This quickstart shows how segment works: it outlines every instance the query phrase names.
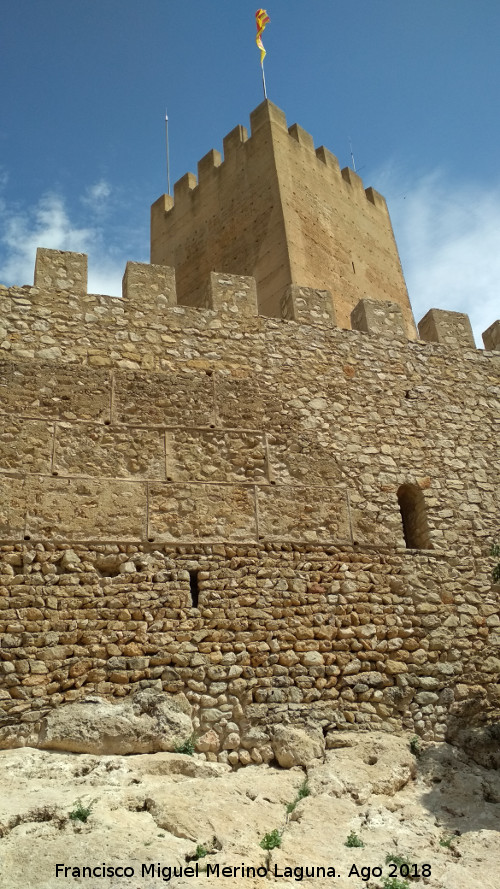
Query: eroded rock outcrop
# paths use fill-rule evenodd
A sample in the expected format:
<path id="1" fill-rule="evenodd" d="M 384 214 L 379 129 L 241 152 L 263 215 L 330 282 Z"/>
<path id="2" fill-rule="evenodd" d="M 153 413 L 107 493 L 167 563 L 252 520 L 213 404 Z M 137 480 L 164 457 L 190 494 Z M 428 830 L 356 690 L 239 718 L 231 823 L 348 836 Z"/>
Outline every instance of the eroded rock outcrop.
<path id="1" fill-rule="evenodd" d="M 420 874 L 427 863 L 431 874 L 416 884 L 431 889 L 496 889 L 500 842 L 500 773 L 477 765 L 459 748 L 445 744 L 423 744 L 419 756 L 411 755 L 408 736 L 353 732 L 337 734 L 336 747 L 307 767 L 280 768 L 262 764 L 233 771 L 229 765 L 169 752 L 132 756 L 72 754 L 26 748 L 0 751 L 0 854 L 2 887 L 13 889 L 61 889 L 61 885 L 101 886 L 108 889 L 156 889 L 168 875 L 168 869 L 200 865 L 199 877 L 170 874 L 167 884 L 174 889 L 197 889 L 214 884 L 220 889 L 290 889 L 299 883 L 305 889 L 331 889 L 333 881 L 339 889 L 383 889 L 383 877 L 389 877 L 388 856 L 415 864 Z M 70 867 L 126 866 L 134 871 L 127 876 L 77 880 L 71 872 L 65 880 L 55 874 L 57 863 Z M 336 878 L 306 875 L 305 868 L 335 867 Z M 257 875 L 223 875 L 222 867 L 239 868 L 262 868 Z M 355 876 L 351 868 L 382 868 L 382 878 Z M 265 836 L 280 838 L 275 848 L 262 848 Z M 219 877 L 207 877 L 204 868 L 219 866 Z M 358 843 L 346 845 L 350 836 Z M 157 864 L 166 870 L 158 875 Z"/>
<path id="2" fill-rule="evenodd" d="M 189 704 L 182 695 L 175 697 L 150 689 L 145 689 L 138 692 L 132 697 L 113 703 L 96 696 L 88 697 L 82 701 L 64 706 L 54 710 L 42 722 L 40 733 L 34 745 L 43 749 L 95 754 L 121 755 L 172 751 L 192 735 L 193 727 L 189 713 Z"/>

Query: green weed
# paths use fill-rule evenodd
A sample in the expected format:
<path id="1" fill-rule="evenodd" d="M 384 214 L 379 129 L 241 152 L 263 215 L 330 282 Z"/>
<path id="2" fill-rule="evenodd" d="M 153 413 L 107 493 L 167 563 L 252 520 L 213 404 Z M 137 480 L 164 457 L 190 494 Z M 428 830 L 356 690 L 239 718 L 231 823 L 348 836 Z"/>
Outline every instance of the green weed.
<path id="1" fill-rule="evenodd" d="M 91 814 L 92 810 L 95 800 L 91 801 L 88 806 L 84 806 L 81 800 L 79 799 L 75 802 L 75 807 L 72 812 L 69 813 L 69 818 L 74 821 L 80 821 L 86 823 L 88 819 Z"/>
<path id="2" fill-rule="evenodd" d="M 459 839 L 456 835 L 452 835 L 450 836 L 444 836 L 440 839 L 439 844 L 441 846 L 447 848 L 451 848 L 453 847 L 453 843 Z"/>
<path id="3" fill-rule="evenodd" d="M 259 843 L 260 847 L 264 849 L 269 851 L 275 848 L 281 847 L 282 837 L 281 833 L 278 829 L 274 829 L 274 830 L 266 834 Z"/>
<path id="4" fill-rule="evenodd" d="M 308 781 L 307 776 L 297 791 L 297 794 L 294 800 L 286 805 L 286 809 L 287 815 L 294 811 L 295 808 L 299 801 L 309 796 L 311 792 L 308 785 Z"/>
<path id="5" fill-rule="evenodd" d="M 415 735 L 410 741 L 410 750 L 413 755 L 417 757 L 421 755 L 422 749 L 420 743 L 420 739 Z"/>
<path id="6" fill-rule="evenodd" d="M 404 880 L 398 879 L 400 878 L 392 877 L 393 878 L 385 877 L 382 882 L 383 889 L 410 889 L 410 885 L 408 881 Z"/>
<path id="7" fill-rule="evenodd" d="M 394 863 L 398 868 L 404 865 L 411 869 L 413 863 L 407 858 L 403 856 L 391 854 L 388 854 L 385 860 L 386 864 Z"/>
<path id="8" fill-rule="evenodd" d="M 183 754 L 191 756 L 194 754 L 195 750 L 196 742 L 196 738 L 194 734 L 193 734 L 182 742 L 174 746 L 174 752 L 179 754 Z"/>
<path id="9" fill-rule="evenodd" d="M 346 847 L 355 848 L 363 848 L 365 844 L 359 836 L 353 831 L 351 831 L 344 844 Z"/>

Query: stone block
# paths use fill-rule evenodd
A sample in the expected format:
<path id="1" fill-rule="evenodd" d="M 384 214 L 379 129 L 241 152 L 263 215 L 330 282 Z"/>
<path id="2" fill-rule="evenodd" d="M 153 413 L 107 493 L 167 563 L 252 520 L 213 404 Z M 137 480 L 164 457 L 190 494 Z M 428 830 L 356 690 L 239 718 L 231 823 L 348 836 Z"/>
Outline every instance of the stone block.
<path id="1" fill-rule="evenodd" d="M 227 161 L 233 152 L 248 140 L 248 133 L 246 127 L 238 125 L 226 135 L 223 140 L 224 159 Z"/>
<path id="2" fill-rule="evenodd" d="M 192 172 L 186 172 L 174 185 L 174 205 L 179 203 L 190 197 L 192 192 L 197 186 L 197 178 Z"/>
<path id="3" fill-rule="evenodd" d="M 320 146 L 320 147 L 316 149 L 315 153 L 319 161 L 325 164 L 332 172 L 340 177 L 340 168 L 339 163 L 337 157 L 324 146 Z"/>
<path id="4" fill-rule="evenodd" d="M 263 434 L 241 431 L 229 432 L 217 430 L 176 429 L 166 432 L 167 475 L 175 481 L 227 481 L 234 482 L 249 481 L 262 482 L 267 476 L 265 440 Z"/>
<path id="5" fill-rule="evenodd" d="M 87 255 L 83 254 L 42 248 L 37 248 L 34 281 L 35 288 L 48 291 L 53 290 L 67 291 L 73 293 L 87 293 Z"/>
<path id="6" fill-rule="evenodd" d="M 496 320 L 482 335 L 484 346 L 486 350 L 493 351 L 500 350 L 500 320 Z"/>
<path id="7" fill-rule="evenodd" d="M 25 524 L 26 490 L 26 479 L 9 477 L 0 475 L 0 537 L 4 539 L 18 540 L 22 540 Z"/>
<path id="8" fill-rule="evenodd" d="M 390 496 L 388 492 L 374 496 L 372 491 L 365 491 L 361 488 L 360 492 L 351 492 L 350 508 L 353 538 L 354 542 L 361 545 L 378 546 L 405 546 L 400 512 L 394 505 L 395 496 Z"/>
<path id="9" fill-rule="evenodd" d="M 288 128 L 289 134 L 301 145 L 309 149 L 314 153 L 314 140 L 311 134 L 304 129 L 299 125 L 295 123 Z"/>
<path id="10" fill-rule="evenodd" d="M 172 196 L 167 194 L 163 194 L 152 204 L 150 213 L 151 223 L 151 232 L 161 230 L 165 217 L 165 215 L 171 211 L 174 205 L 174 201 Z M 151 246 L 153 251 L 153 240 Z"/>
<path id="11" fill-rule="evenodd" d="M 282 428 L 301 428 L 304 423 L 304 417 L 294 405 L 296 394 L 295 383 L 297 388 L 301 385 L 299 373 L 296 377 L 291 369 L 286 382 L 257 372 L 247 376 L 220 374 L 215 379 L 216 402 L 219 421 L 224 427 L 264 430 L 274 430 Z"/>
<path id="12" fill-rule="evenodd" d="M 172 267 L 141 263 L 127 262 L 122 284 L 122 291 L 126 309 L 132 307 L 143 312 L 161 313 L 161 311 L 177 304 L 175 277 L 175 271 Z"/>
<path id="13" fill-rule="evenodd" d="M 95 539 L 110 540 L 134 540 L 144 538 L 146 527 L 146 484 L 113 480 L 36 478 L 31 480 L 27 494 L 27 512 L 26 533 L 33 539 L 43 538 L 81 540 Z"/>
<path id="14" fill-rule="evenodd" d="M 222 158 L 220 152 L 212 149 L 198 162 L 197 172 L 198 170 L 198 182 L 200 182 L 206 178 L 210 178 L 222 163 Z"/>
<path id="15" fill-rule="evenodd" d="M 364 185 L 362 179 L 354 170 L 348 167 L 346 167 L 341 169 L 341 175 L 343 179 L 353 190 L 355 192 L 364 199 L 366 198 Z"/>
<path id="16" fill-rule="evenodd" d="M 271 124 L 277 125 L 288 133 L 286 117 L 285 113 L 277 106 L 266 99 L 255 109 L 251 112 L 250 117 L 251 131 L 252 137 L 262 127 Z"/>
<path id="17" fill-rule="evenodd" d="M 169 484 L 151 483 L 149 487 L 149 514 L 148 537 L 157 542 L 201 541 L 206 540 L 248 541 L 256 538 L 254 490 L 253 486 L 206 484 Z"/>
<path id="18" fill-rule="evenodd" d="M 46 474 L 50 472 L 51 464 L 53 437 L 53 425 L 43 421 L 24 419 L 14 416 L 0 415 L 0 470 L 4 471 L 16 469 L 31 473 L 41 472 Z"/>
<path id="19" fill-rule="evenodd" d="M 351 323 L 352 329 L 372 334 L 399 339 L 407 337 L 403 315 L 399 305 L 394 302 L 362 299 L 357 304 L 351 313 Z"/>
<path id="20" fill-rule="evenodd" d="M 185 424 L 192 426 L 208 426 L 214 423 L 213 390 L 212 378 L 203 372 L 192 368 L 171 373 L 119 372 L 115 374 L 115 417 L 119 422 L 163 426 Z"/>
<path id="21" fill-rule="evenodd" d="M 307 486 L 277 486 L 257 488 L 257 494 L 259 525 L 259 537 L 265 539 L 320 541 L 351 541 L 346 491 L 338 488 L 330 488 Z"/>
<path id="22" fill-rule="evenodd" d="M 59 366 L 31 361 L 16 362 L 6 361 L 0 363 L 0 414 L 6 413 L 25 416 L 55 419 L 73 419 L 77 417 L 82 420 L 109 421 L 111 394 L 111 385 L 109 373 L 101 370 L 68 364 Z"/>
<path id="23" fill-rule="evenodd" d="M 280 484 L 325 485 L 329 486 L 336 485 L 343 480 L 343 469 L 342 462 L 335 454 L 328 439 L 322 436 L 322 445 L 318 440 L 317 432 L 303 429 L 299 431 L 293 430 L 286 433 L 268 435 L 270 479 Z"/>
<path id="24" fill-rule="evenodd" d="M 96 477 L 165 479 L 165 444 L 163 431 L 132 428 L 121 428 L 92 424 L 65 424 L 57 423 L 56 428 L 54 458 L 54 471 L 63 476 L 80 475 Z"/>
<path id="25" fill-rule="evenodd" d="M 207 306 L 217 311 L 229 313 L 245 318 L 258 315 L 256 283 L 254 277 L 240 276 L 212 272 L 210 276 Z"/>
<path id="26" fill-rule="evenodd" d="M 444 345 L 463 348 L 475 348 L 475 343 L 469 318 L 467 314 L 436 309 L 430 309 L 418 324 L 419 331 L 421 339 L 430 342 L 434 342 Z"/>
<path id="27" fill-rule="evenodd" d="M 295 321 L 302 324 L 318 325 L 325 324 L 336 324 L 336 316 L 331 292 L 327 290 L 317 290 L 296 285 L 288 285 L 281 300 L 281 315 L 283 319 Z"/>

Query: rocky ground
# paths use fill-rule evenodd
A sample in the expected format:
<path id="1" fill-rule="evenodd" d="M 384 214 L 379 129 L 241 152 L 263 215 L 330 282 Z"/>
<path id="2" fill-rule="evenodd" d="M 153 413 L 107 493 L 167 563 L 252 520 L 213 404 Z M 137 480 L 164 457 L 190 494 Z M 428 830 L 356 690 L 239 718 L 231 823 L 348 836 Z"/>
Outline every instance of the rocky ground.
<path id="1" fill-rule="evenodd" d="M 68 753 L 22 748 L 0 751 L 0 885 L 5 889 L 65 889 L 76 885 L 90 889 L 149 889 L 168 884 L 177 888 L 245 886 L 250 889 L 335 886 L 339 889 L 402 889 L 408 885 L 444 889 L 497 889 L 500 870 L 500 772 L 477 765 L 460 748 L 445 744 L 423 744 L 417 757 L 410 750 L 410 738 L 371 733 L 338 735 L 335 747 L 306 769 L 256 765 L 233 771 L 228 764 L 209 762 L 196 756 L 163 752 L 129 756 Z M 199 876 L 169 874 L 169 868 L 195 868 L 198 853 Z M 128 876 L 100 876 L 102 866 L 127 869 Z M 330 876 L 304 876 L 305 868 L 331 868 Z M 404 862 L 410 863 L 420 878 L 406 883 Z M 96 867 L 95 876 L 82 876 L 71 868 Z M 241 868 L 261 868 L 260 875 L 241 876 Z M 267 834 L 267 846 L 280 843 L 270 850 L 261 847 Z M 56 864 L 69 868 L 56 876 Z M 222 867 L 240 868 L 222 875 Z"/>

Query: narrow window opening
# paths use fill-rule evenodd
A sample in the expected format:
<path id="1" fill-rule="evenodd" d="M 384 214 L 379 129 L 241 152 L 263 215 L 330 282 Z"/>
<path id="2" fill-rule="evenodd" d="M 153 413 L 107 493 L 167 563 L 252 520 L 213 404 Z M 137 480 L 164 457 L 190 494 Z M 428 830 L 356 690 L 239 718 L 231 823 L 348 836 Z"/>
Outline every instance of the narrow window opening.
<path id="1" fill-rule="evenodd" d="M 190 570 L 189 573 L 190 590 L 191 602 L 192 607 L 197 608 L 198 606 L 199 595 L 199 591 L 198 570 Z"/>
<path id="2" fill-rule="evenodd" d="M 404 484 L 398 489 L 397 496 L 402 520 L 404 537 L 407 549 L 430 549 L 431 545 L 426 513 L 425 498 L 420 488 L 413 484 Z"/>
<path id="3" fill-rule="evenodd" d="M 352 268 L 354 275 L 356 271 L 355 269 L 355 265 L 353 261 L 352 262 Z"/>

